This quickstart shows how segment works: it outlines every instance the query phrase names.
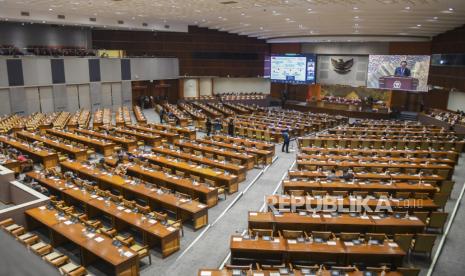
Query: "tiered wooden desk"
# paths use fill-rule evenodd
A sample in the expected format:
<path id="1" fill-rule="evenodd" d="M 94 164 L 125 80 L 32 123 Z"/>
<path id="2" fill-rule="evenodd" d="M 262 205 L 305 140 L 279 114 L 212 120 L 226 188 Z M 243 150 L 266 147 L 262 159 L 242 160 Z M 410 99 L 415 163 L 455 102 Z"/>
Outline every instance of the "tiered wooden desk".
<path id="1" fill-rule="evenodd" d="M 386 241 L 381 245 L 371 245 L 364 243 L 357 245 L 348 246 L 339 240 L 328 242 L 319 243 L 306 241 L 301 243 L 281 238 L 275 238 L 269 241 L 261 238 L 247 240 L 240 236 L 232 236 L 230 240 L 231 260 L 231 264 L 241 264 L 243 259 L 264 260 L 276 260 L 277 263 L 283 263 L 287 261 L 294 262 L 303 260 L 318 263 L 333 261 L 340 265 L 350 264 L 362 261 L 367 264 L 378 263 L 380 259 L 387 263 L 387 259 L 394 266 L 401 264 L 403 258 L 406 254 L 397 244 Z"/>
<path id="2" fill-rule="evenodd" d="M 39 149 L 28 144 L 13 140 L 9 137 L 4 136 L 0 136 L 0 142 L 1 142 L 15 148 L 20 151 L 28 155 L 33 159 L 37 161 L 42 163 L 45 168 L 50 168 L 55 167 L 58 163 L 58 155 L 55 153 L 40 149 Z"/>
<path id="3" fill-rule="evenodd" d="M 122 146 L 123 147 L 128 151 L 132 151 L 136 149 L 137 149 L 137 141 L 134 139 L 129 139 L 124 137 L 109 135 L 97 131 L 84 129 L 77 129 L 76 132 L 81 134 L 88 135 L 93 137 L 111 141 Z"/>
<path id="4" fill-rule="evenodd" d="M 52 135 L 60 137 L 80 143 L 92 148 L 106 156 L 112 155 L 115 145 L 114 143 L 110 142 L 101 141 L 101 139 L 90 138 L 85 136 L 73 133 L 67 131 L 51 129 L 48 129 L 47 132 L 48 133 Z"/>
<path id="5" fill-rule="evenodd" d="M 87 160 L 87 150 L 70 145 L 59 142 L 48 138 L 44 136 L 42 136 L 26 131 L 21 131 L 16 133 L 16 136 L 24 140 L 32 142 L 38 141 L 44 144 L 44 146 L 51 148 L 64 153 L 70 156 L 74 159 L 78 161 L 83 161 Z"/>
<path id="6" fill-rule="evenodd" d="M 167 140 L 172 143 L 179 139 L 180 135 L 176 133 L 171 132 L 164 130 L 160 130 L 148 127 L 146 127 L 138 125 L 127 125 L 126 128 L 129 129 L 147 133 L 151 133 L 155 135 L 159 136 Z"/>
<path id="7" fill-rule="evenodd" d="M 216 188 L 206 186 L 200 183 L 195 183 L 188 179 L 182 179 L 171 175 L 169 176 L 162 172 L 146 168 L 139 165 L 130 165 L 127 170 L 129 174 L 147 181 L 153 183 L 175 189 L 177 191 L 185 193 L 190 195 L 194 198 L 199 198 L 201 202 L 205 203 L 210 207 L 216 205 L 218 198 L 218 192 Z M 118 189 L 122 192 L 125 187 L 131 187 L 130 185 L 125 186 L 125 180 L 118 176 L 101 174 L 101 172 L 95 169 L 91 169 L 82 165 L 82 164 L 75 162 L 62 162 L 61 165 L 63 170 L 70 170 L 79 174 L 88 179 L 91 179 L 96 181 L 104 187 L 110 186 Z"/>
<path id="8" fill-rule="evenodd" d="M 248 216 L 248 223 L 249 229 L 274 229 L 275 231 L 282 230 L 299 230 L 308 232 L 315 231 L 328 231 L 336 233 L 346 232 L 375 233 L 384 233 L 391 235 L 398 233 L 421 233 L 425 230 L 425 225 L 421 220 L 414 216 L 398 218 L 392 215 L 383 217 L 376 215 L 358 215 L 356 216 L 345 213 L 338 213 L 336 217 L 328 213 L 288 212 L 290 213 L 275 214 L 271 212 L 253 212 L 249 211 Z"/>
<path id="9" fill-rule="evenodd" d="M 147 126 L 153 129 L 164 130 L 169 132 L 176 133 L 183 137 L 187 139 L 195 140 L 196 138 L 196 131 L 192 129 L 192 130 L 186 127 L 176 127 L 168 125 L 163 124 L 159 124 L 151 123 Z"/>
<path id="10" fill-rule="evenodd" d="M 133 111 L 137 122 L 141 124 L 146 124 L 147 122 L 147 120 L 140 107 L 135 105 L 133 107 Z"/>
<path id="11" fill-rule="evenodd" d="M 89 236 L 83 234 L 85 227 L 79 223 L 71 223 L 69 219 L 56 217 L 58 211 L 52 210 L 48 210 L 43 206 L 36 208 L 27 210 L 25 213 L 28 221 L 28 230 L 35 229 L 38 225 L 44 226 L 49 230 L 50 238 L 54 247 L 68 241 L 71 242 L 79 247 L 82 265 L 87 266 L 96 259 L 101 259 L 112 266 L 114 275 L 139 275 L 139 261 L 138 254 L 125 246 L 120 247 L 126 254 L 121 255 L 117 248 L 112 243 L 112 239 L 100 234 Z"/>
<path id="12" fill-rule="evenodd" d="M 236 165 L 232 163 L 219 161 L 211 158 L 207 158 L 203 156 L 199 156 L 182 152 L 165 147 L 160 146 L 152 148 L 153 152 L 167 156 L 170 156 L 175 158 L 179 158 L 190 161 L 205 165 L 214 168 L 218 168 L 229 172 L 237 176 L 239 181 L 245 181 L 246 177 L 247 168 L 241 165 Z"/>
<path id="13" fill-rule="evenodd" d="M 153 146 L 159 146 L 162 142 L 162 137 L 149 132 L 144 132 L 132 129 L 115 127 L 111 126 L 102 126 L 101 129 L 104 130 L 111 132 L 115 132 L 115 133 L 129 136 L 133 137 L 139 141 L 143 141 L 146 145 Z"/>
<path id="14" fill-rule="evenodd" d="M 254 157 L 250 155 L 238 153 L 238 152 L 227 150 L 214 148 L 210 146 L 203 146 L 203 145 L 187 141 L 176 141 L 174 144 L 182 149 L 183 148 L 188 148 L 206 153 L 210 153 L 217 157 L 218 155 L 223 156 L 228 159 L 233 158 L 241 161 L 241 165 L 245 166 L 248 169 L 252 169 L 254 166 Z"/>

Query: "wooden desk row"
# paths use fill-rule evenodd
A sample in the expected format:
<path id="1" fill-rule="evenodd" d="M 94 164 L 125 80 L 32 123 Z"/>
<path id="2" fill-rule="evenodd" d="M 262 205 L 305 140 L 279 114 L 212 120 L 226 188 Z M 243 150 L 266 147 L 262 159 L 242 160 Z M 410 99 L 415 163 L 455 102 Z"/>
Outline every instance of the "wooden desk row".
<path id="1" fill-rule="evenodd" d="M 100 139 L 92 138 L 88 137 L 67 131 L 61 130 L 51 129 L 47 129 L 47 133 L 55 136 L 60 137 L 83 144 L 91 148 L 92 148 L 101 153 L 105 156 L 111 155 L 114 149 L 115 145 L 113 142 L 107 142 Z"/>
<path id="2" fill-rule="evenodd" d="M 345 198 L 334 196 L 315 197 L 313 196 L 297 196 L 277 195 L 265 196 L 265 203 L 267 204 L 268 210 L 272 211 L 272 207 L 279 208 L 288 208 L 302 210 L 310 208 L 326 208 L 327 210 L 331 210 L 331 208 L 343 208 L 349 211 L 362 211 L 366 209 L 367 212 L 374 212 L 377 210 L 391 212 L 395 210 L 404 210 L 417 211 L 421 210 L 426 211 L 434 211 L 438 209 L 438 207 L 432 199 L 420 199 L 410 198 L 406 199 L 386 198 L 379 198 L 368 197 L 364 198 L 358 197 L 345 197 Z"/>
<path id="3" fill-rule="evenodd" d="M 52 148 L 58 151 L 68 155 L 72 158 L 78 161 L 83 161 L 87 160 L 87 150 L 82 148 L 77 147 L 67 144 L 56 141 L 43 136 L 26 131 L 21 131 L 16 133 L 16 136 L 26 141 L 33 142 L 37 141 L 43 143 L 43 145 L 49 148 Z"/>
<path id="4" fill-rule="evenodd" d="M 218 192 L 216 188 L 206 186 L 200 183 L 196 183 L 190 180 L 177 177 L 172 175 L 168 175 L 163 172 L 143 167 L 139 165 L 129 165 L 127 168 L 128 175 L 129 174 L 159 186 L 164 186 L 192 196 L 192 198 L 199 198 L 201 202 L 206 204 L 210 207 L 216 205 L 218 198 Z M 138 192 L 138 188 L 131 185 L 127 185 L 125 179 L 119 176 L 104 174 L 99 170 L 88 167 L 76 162 L 61 162 L 61 166 L 63 170 L 67 171 L 67 170 L 75 172 L 83 178 L 93 180 L 103 187 L 112 187 L 120 190 L 121 194 L 126 190 L 133 193 Z"/>
<path id="5" fill-rule="evenodd" d="M 263 150 L 271 151 L 274 156 L 275 150 L 275 145 L 270 143 L 261 142 L 261 141 L 246 139 L 248 138 L 235 137 L 220 135 L 213 135 L 212 138 L 213 140 L 220 141 L 237 145 L 242 145 L 246 147 L 252 147 L 257 148 Z"/>
<path id="6" fill-rule="evenodd" d="M 413 157 L 436 158 L 441 159 L 445 158 L 453 160 L 457 163 L 458 157 L 458 153 L 451 150 L 447 151 L 425 150 L 416 150 L 406 149 L 402 150 L 398 149 L 370 149 L 336 148 L 312 147 L 302 147 L 300 149 L 302 153 L 313 154 L 325 154 L 348 155 L 378 156 L 405 157 Z"/>
<path id="7" fill-rule="evenodd" d="M 136 106 L 138 105 L 133 105 L 133 111 L 137 122 L 141 124 L 146 124 L 147 122 L 147 120 L 141 108 L 142 107 Z"/>
<path id="8" fill-rule="evenodd" d="M 227 171 L 234 175 L 238 176 L 238 181 L 240 182 L 245 180 L 247 171 L 246 167 L 228 162 L 223 162 L 216 159 L 208 158 L 202 156 L 198 156 L 190 153 L 186 153 L 178 150 L 175 150 L 162 146 L 152 148 L 152 151 L 156 153 L 161 155 L 174 157 L 201 164 L 214 168 L 217 168 L 222 170 Z"/>
<path id="9" fill-rule="evenodd" d="M 29 144 L 14 140 L 10 137 L 6 136 L 0 136 L 0 142 L 15 148 L 21 152 L 30 156 L 34 160 L 42 163 L 45 168 L 50 168 L 55 167 L 58 163 L 58 156 L 56 153 L 52 152 L 29 145 Z"/>
<path id="10" fill-rule="evenodd" d="M 57 211 L 48 209 L 44 206 L 35 208 L 25 211 L 29 231 L 41 226 L 45 226 L 49 231 L 50 239 L 54 248 L 66 242 L 70 242 L 76 245 L 80 249 L 81 264 L 86 267 L 96 259 L 101 259 L 112 266 L 114 275 L 139 275 L 139 261 L 138 254 L 124 245 L 119 248 L 114 246 L 112 239 L 100 234 L 86 233 L 83 231 L 87 228 L 79 223 L 72 223 L 70 218 L 58 216 Z"/>
<path id="11" fill-rule="evenodd" d="M 120 145 L 124 148 L 129 152 L 137 149 L 138 145 L 137 146 L 137 141 L 134 139 L 129 139 L 124 137 L 118 136 L 108 135 L 108 134 L 92 130 L 82 129 L 76 129 L 75 131 L 76 133 L 91 136 L 96 138 L 97 139 L 101 139 L 113 142 L 114 143 Z"/>
<path id="12" fill-rule="evenodd" d="M 378 149 L 387 149 L 394 148 L 402 150 L 409 148 L 410 149 L 421 149 L 426 150 L 431 147 L 437 150 L 442 149 L 446 151 L 451 150 L 458 152 L 462 152 L 464 147 L 464 141 L 443 141 L 433 140 L 429 141 L 419 140 L 405 140 L 371 139 L 363 139 L 363 141 L 358 138 L 348 138 L 333 136 L 335 137 L 306 137 L 298 139 L 300 147 L 310 147 L 308 146 L 319 147 L 324 146 L 328 148 L 338 147 L 343 148 L 350 146 L 352 148 L 360 148 L 358 147 L 368 148 L 372 147 Z"/>
<path id="13" fill-rule="evenodd" d="M 235 151 L 220 149 L 209 146 L 204 146 L 204 145 L 188 141 L 176 141 L 174 144 L 182 149 L 187 148 L 205 153 L 209 153 L 215 156 L 223 156 L 228 159 L 235 159 L 240 160 L 241 164 L 248 169 L 252 169 L 254 166 L 254 157 L 250 155 L 240 153 Z"/>
<path id="14" fill-rule="evenodd" d="M 255 212 L 249 211 L 248 216 L 248 225 L 249 229 L 273 229 L 275 233 L 280 230 L 296 230 L 309 232 L 314 231 L 328 231 L 336 233 L 346 232 L 347 233 L 384 233 L 388 235 L 403 233 L 422 233 L 425 228 L 425 224 L 418 218 L 413 216 L 398 218 L 391 216 L 382 217 L 379 215 L 352 215 L 345 213 L 338 213 L 336 217 L 329 213 L 286 212 L 279 214 L 275 214 L 271 212 Z"/>
<path id="15" fill-rule="evenodd" d="M 162 137 L 159 136 L 149 132 L 145 132 L 132 129 L 124 128 L 109 126 L 103 126 L 99 129 L 107 131 L 116 135 L 122 135 L 132 137 L 139 141 L 143 142 L 145 145 L 152 146 L 159 146 L 162 142 Z"/>
<path id="16" fill-rule="evenodd" d="M 201 268 L 196 276 L 234 276 L 235 269 L 215 269 Z M 281 270 L 274 269 L 269 270 L 251 270 L 244 272 L 243 276 L 268 276 L 287 275 L 285 274 L 279 274 Z M 312 274 L 308 274 L 306 269 L 300 270 L 295 268 L 290 275 L 297 276 L 303 276 L 314 275 Z M 316 275 L 323 276 L 332 276 L 335 271 L 329 270 L 322 270 L 321 272 L 315 271 L 310 272 Z M 355 271 L 353 272 L 344 272 L 346 276 L 366 276 L 365 271 Z M 399 272 L 394 271 L 390 271 L 383 274 L 386 276 L 402 276 L 403 274 Z"/>
<path id="17" fill-rule="evenodd" d="M 365 191 L 369 194 L 373 194 L 376 192 L 387 192 L 390 194 L 394 195 L 399 192 L 422 193 L 428 193 L 432 198 L 438 190 L 438 186 L 427 183 L 422 183 L 418 182 L 413 184 L 405 182 L 383 183 L 376 181 L 373 182 L 369 181 L 351 181 L 335 180 L 323 181 L 325 180 L 315 181 L 311 180 L 307 181 L 299 181 L 283 180 L 282 186 L 284 193 L 289 194 L 291 190 L 301 190 L 307 193 L 311 193 L 313 191 L 328 191 L 328 193 L 335 191 L 346 191 L 350 193 L 357 191 Z"/>
<path id="18" fill-rule="evenodd" d="M 390 162 L 403 163 L 408 162 L 413 163 L 436 164 L 444 164 L 448 165 L 452 167 L 456 165 L 456 160 L 450 159 L 447 156 L 442 158 L 432 157 L 415 157 L 385 156 L 370 156 L 358 155 L 354 155 L 320 154 L 298 154 L 297 157 L 298 160 L 306 161 L 319 160 L 325 160 L 348 161 L 353 161 L 376 162 L 378 163 L 383 162 Z"/>
<path id="19" fill-rule="evenodd" d="M 380 263 L 389 263 L 394 267 L 401 264 L 406 253 L 394 241 L 386 241 L 380 245 L 362 243 L 358 245 L 346 243 L 339 240 L 334 240 L 320 243 L 307 241 L 302 243 L 282 238 L 275 238 L 269 241 L 261 238 L 251 239 L 246 239 L 240 236 L 232 236 L 230 239 L 231 259 L 231 263 L 236 265 L 253 263 L 263 261 L 268 262 L 273 261 L 277 264 L 288 262 L 323 263 L 333 262 L 339 265 L 345 265 L 355 263 L 362 262 L 368 265 L 376 265 Z"/>

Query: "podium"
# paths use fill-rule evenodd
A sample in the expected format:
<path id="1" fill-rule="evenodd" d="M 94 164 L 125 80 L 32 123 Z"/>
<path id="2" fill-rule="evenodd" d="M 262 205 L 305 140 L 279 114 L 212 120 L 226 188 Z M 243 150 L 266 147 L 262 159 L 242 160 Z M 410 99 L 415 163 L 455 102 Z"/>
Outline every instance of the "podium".
<path id="1" fill-rule="evenodd" d="M 419 81 L 418 79 L 410 77 L 385 76 L 379 78 L 379 88 L 389 89 L 396 90 L 403 90 L 416 91 Z"/>

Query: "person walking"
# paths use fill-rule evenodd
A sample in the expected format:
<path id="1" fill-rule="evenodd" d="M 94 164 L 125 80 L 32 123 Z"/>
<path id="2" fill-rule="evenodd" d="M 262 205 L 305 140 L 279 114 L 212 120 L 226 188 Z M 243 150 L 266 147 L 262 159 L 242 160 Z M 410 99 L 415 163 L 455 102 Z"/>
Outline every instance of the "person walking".
<path id="1" fill-rule="evenodd" d="M 206 126 L 207 136 L 210 136 L 212 126 L 212 122 L 211 122 L 210 118 L 207 118 L 206 122 Z"/>
<path id="2" fill-rule="evenodd" d="M 164 107 L 163 109 L 162 107 L 159 114 L 160 118 L 160 124 L 163 124 L 163 117 L 165 113 Z"/>
<path id="3" fill-rule="evenodd" d="M 220 118 L 217 118 L 215 121 L 215 133 L 216 135 L 222 132 L 221 131 L 221 130 L 223 126 L 222 127 L 222 122 Z"/>
<path id="4" fill-rule="evenodd" d="M 230 136 L 234 136 L 235 130 L 234 120 L 232 118 L 229 120 L 228 127 L 228 135 Z"/>
<path id="5" fill-rule="evenodd" d="M 282 134 L 284 141 L 282 147 L 282 151 L 283 153 L 286 149 L 286 153 L 289 153 L 289 149 L 290 139 L 289 131 L 290 130 L 287 129 L 283 130 Z"/>

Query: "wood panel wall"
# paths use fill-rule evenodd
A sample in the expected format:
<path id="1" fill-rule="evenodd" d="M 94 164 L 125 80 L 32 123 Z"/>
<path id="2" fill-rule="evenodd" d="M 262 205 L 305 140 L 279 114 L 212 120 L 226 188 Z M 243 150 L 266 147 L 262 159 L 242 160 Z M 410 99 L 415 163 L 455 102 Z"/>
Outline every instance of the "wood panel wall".
<path id="1" fill-rule="evenodd" d="M 99 49 L 118 49 L 126 51 L 128 56 L 167 56 L 179 58 L 181 75 L 198 76 L 211 76 L 252 77 L 263 76 L 264 66 L 264 58 L 269 52 L 269 47 L 266 41 L 205 28 L 190 26 L 188 33 L 111 30 L 92 30 L 93 47 Z M 224 56 L 222 57 L 201 57 L 212 53 Z M 241 55 L 249 55 L 249 58 L 241 57 Z"/>
<path id="2" fill-rule="evenodd" d="M 132 99 L 133 103 L 139 105 L 140 96 L 152 96 L 156 102 L 166 99 L 171 103 L 176 103 L 179 98 L 179 82 L 176 78 L 175 80 L 168 80 L 146 81 L 132 81 Z"/>
<path id="3" fill-rule="evenodd" d="M 432 66 L 430 70 L 429 83 L 436 86 L 440 86 L 449 89 L 454 88 L 459 90 L 465 92 L 465 67 Z M 465 53 L 465 25 L 436 36 L 432 38 L 432 54 L 442 54 Z"/>

